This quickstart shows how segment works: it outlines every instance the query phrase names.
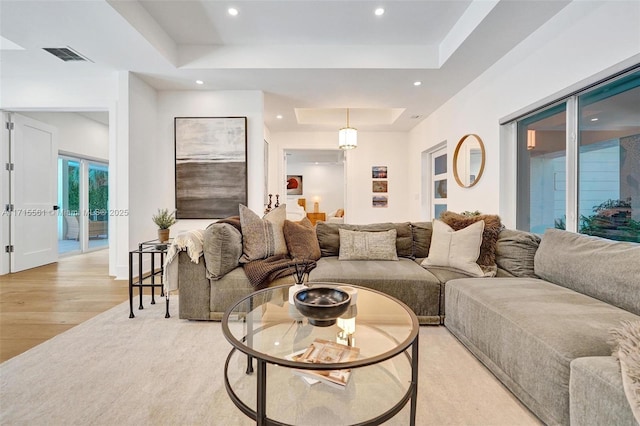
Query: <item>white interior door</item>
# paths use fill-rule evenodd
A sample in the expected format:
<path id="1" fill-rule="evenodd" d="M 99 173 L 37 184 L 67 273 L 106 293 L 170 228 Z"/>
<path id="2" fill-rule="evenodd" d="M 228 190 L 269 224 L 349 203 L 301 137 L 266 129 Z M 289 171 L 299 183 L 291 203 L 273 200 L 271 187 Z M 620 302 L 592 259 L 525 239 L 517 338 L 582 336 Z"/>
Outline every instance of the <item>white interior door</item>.
<path id="1" fill-rule="evenodd" d="M 11 255 L 11 272 L 16 272 L 57 261 L 57 171 L 58 148 L 57 143 L 57 130 L 51 126 L 17 114 L 10 114 L 13 125 L 10 154 L 14 169 L 11 181 L 11 201 L 14 210 L 11 216 L 11 244 L 13 248 Z"/>

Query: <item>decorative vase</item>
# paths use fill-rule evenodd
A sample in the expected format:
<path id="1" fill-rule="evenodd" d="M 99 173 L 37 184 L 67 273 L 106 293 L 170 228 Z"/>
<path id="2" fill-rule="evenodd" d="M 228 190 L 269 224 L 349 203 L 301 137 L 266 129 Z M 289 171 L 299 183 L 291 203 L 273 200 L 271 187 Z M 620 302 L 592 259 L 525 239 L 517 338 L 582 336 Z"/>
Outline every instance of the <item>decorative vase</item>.
<path id="1" fill-rule="evenodd" d="M 289 292 L 288 299 L 289 303 L 293 305 L 294 303 L 294 298 L 295 294 L 299 291 L 307 288 L 307 286 L 303 284 L 294 284 L 289 288 Z"/>
<path id="2" fill-rule="evenodd" d="M 163 243 L 169 240 L 170 234 L 170 229 L 158 229 L 158 240 L 162 243 Z"/>

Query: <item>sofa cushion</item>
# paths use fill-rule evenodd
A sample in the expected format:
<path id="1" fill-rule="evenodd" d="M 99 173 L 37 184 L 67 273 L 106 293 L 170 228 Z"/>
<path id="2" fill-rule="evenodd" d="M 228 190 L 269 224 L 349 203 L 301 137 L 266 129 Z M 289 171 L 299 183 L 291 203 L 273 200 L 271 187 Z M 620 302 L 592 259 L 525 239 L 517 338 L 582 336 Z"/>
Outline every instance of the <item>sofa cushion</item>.
<path id="1" fill-rule="evenodd" d="M 390 223 L 380 223 L 361 225 L 356 225 L 354 230 L 368 232 L 372 232 L 394 230 L 396 231 L 396 239 L 395 243 L 397 256 L 402 257 L 413 258 L 413 242 L 411 226 L 410 222 L 393 223 L 389 222 Z"/>
<path id="2" fill-rule="evenodd" d="M 396 230 L 392 229 L 387 231 L 373 232 L 352 231 L 345 229 L 339 229 L 340 240 L 339 259 L 347 261 L 350 260 L 398 260 L 396 249 Z"/>
<path id="3" fill-rule="evenodd" d="M 618 325 L 620 321 L 639 319 L 636 315 L 572 290 L 538 279 L 524 278 L 455 279 L 446 283 L 445 289 L 446 327 L 459 339 L 519 398 L 546 424 L 569 424 L 569 364 L 574 359 L 586 356 L 608 356 L 611 350 L 607 342 L 610 328 Z"/>
<path id="4" fill-rule="evenodd" d="M 496 246 L 496 263 L 498 267 L 517 277 L 522 277 L 537 278 L 534 271 L 534 258 L 540 242 L 540 237 L 532 233 L 516 230 L 504 229 L 499 234 Z"/>
<path id="5" fill-rule="evenodd" d="M 286 242 L 283 231 L 284 222 L 286 219 L 286 205 L 283 204 L 267 213 L 262 219 L 247 207 L 241 204 L 239 208 L 240 221 L 242 230 L 243 242 L 243 254 L 240 260 L 243 263 L 276 255 L 284 255 L 288 253 Z"/>
<path id="6" fill-rule="evenodd" d="M 495 260 L 495 249 L 499 234 L 503 227 L 499 216 L 495 215 L 483 215 L 467 216 L 448 211 L 441 213 L 440 219 L 455 230 L 459 230 L 479 221 L 484 221 L 484 226 L 482 242 L 479 256 L 477 262 L 481 267 L 487 276 L 495 276 L 497 267 Z"/>
<path id="7" fill-rule="evenodd" d="M 633 413 L 625 395 L 618 361 L 609 355 L 599 357 L 584 357 L 573 360 L 570 365 L 570 382 L 569 386 L 570 402 L 570 422 L 572 426 L 611 425 L 633 425 L 635 421 Z"/>
<path id="8" fill-rule="evenodd" d="M 301 221 L 296 222 L 285 220 L 283 230 L 288 250 L 291 257 L 295 259 L 307 259 L 316 260 L 320 258 L 321 254 L 315 228 L 309 219 L 305 217 Z"/>
<path id="9" fill-rule="evenodd" d="M 413 258 L 413 240 L 411 226 L 410 222 L 396 223 L 380 223 L 361 225 L 342 224 L 322 222 L 317 222 L 316 227 L 317 236 L 322 256 L 338 256 L 340 249 L 340 242 L 339 229 L 345 229 L 353 231 L 373 232 L 386 231 L 396 229 L 396 250 L 397 256 Z"/>
<path id="10" fill-rule="evenodd" d="M 411 225 L 413 245 L 413 258 L 425 258 L 429 255 L 429 251 L 432 235 L 432 222 L 413 222 Z"/>
<path id="11" fill-rule="evenodd" d="M 461 230 L 455 231 L 441 220 L 433 220 L 433 232 L 429 256 L 420 264 L 424 267 L 437 268 L 435 267 L 448 268 L 464 272 L 470 275 L 478 277 L 484 276 L 484 272 L 476 262 L 478 258 L 482 241 L 482 235 L 484 227 L 484 221 L 479 221 Z"/>
<path id="12" fill-rule="evenodd" d="M 340 242 L 339 229 L 355 230 L 355 225 L 320 222 L 316 222 L 316 232 L 322 256 L 339 256 Z"/>
<path id="13" fill-rule="evenodd" d="M 547 229 L 543 236 L 535 257 L 535 274 L 544 279 L 614 305 L 640 315 L 640 244 L 627 242 L 618 242 L 555 229 Z"/>
<path id="14" fill-rule="evenodd" d="M 309 275 L 309 282 L 332 282 L 359 285 L 383 292 L 402 301 L 413 309 L 421 324 L 440 324 L 439 312 L 440 290 L 440 283 L 435 276 L 410 259 L 402 258 L 395 262 L 371 260 L 353 261 L 340 261 L 337 256 L 323 256 Z"/>
<path id="15" fill-rule="evenodd" d="M 204 232 L 203 245 L 203 251 L 208 279 L 217 280 L 235 268 L 239 265 L 239 260 L 242 254 L 242 234 L 234 227 L 227 223 L 211 223 Z"/>

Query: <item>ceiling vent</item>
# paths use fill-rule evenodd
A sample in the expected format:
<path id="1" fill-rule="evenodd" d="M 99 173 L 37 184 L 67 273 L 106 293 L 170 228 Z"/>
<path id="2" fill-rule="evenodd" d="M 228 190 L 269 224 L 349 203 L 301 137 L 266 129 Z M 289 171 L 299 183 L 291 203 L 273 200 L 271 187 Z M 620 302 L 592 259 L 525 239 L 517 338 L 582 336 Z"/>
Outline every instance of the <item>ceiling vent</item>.
<path id="1" fill-rule="evenodd" d="M 71 61 L 87 61 L 94 62 L 89 59 L 74 50 L 69 47 L 64 47 L 60 48 L 42 48 L 46 51 L 66 62 Z"/>

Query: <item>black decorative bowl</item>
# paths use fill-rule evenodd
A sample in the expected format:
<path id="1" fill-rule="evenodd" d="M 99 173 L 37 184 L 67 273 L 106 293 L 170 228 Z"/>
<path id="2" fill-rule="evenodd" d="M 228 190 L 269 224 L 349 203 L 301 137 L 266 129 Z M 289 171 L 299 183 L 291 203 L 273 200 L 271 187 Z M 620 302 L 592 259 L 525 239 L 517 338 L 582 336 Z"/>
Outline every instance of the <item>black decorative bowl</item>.
<path id="1" fill-rule="evenodd" d="M 308 318 L 310 324 L 316 326 L 325 327 L 335 324 L 337 318 L 346 312 L 350 304 L 350 296 L 347 292 L 331 287 L 315 287 L 299 291 L 295 295 L 294 300 L 294 304 L 301 314 Z"/>

